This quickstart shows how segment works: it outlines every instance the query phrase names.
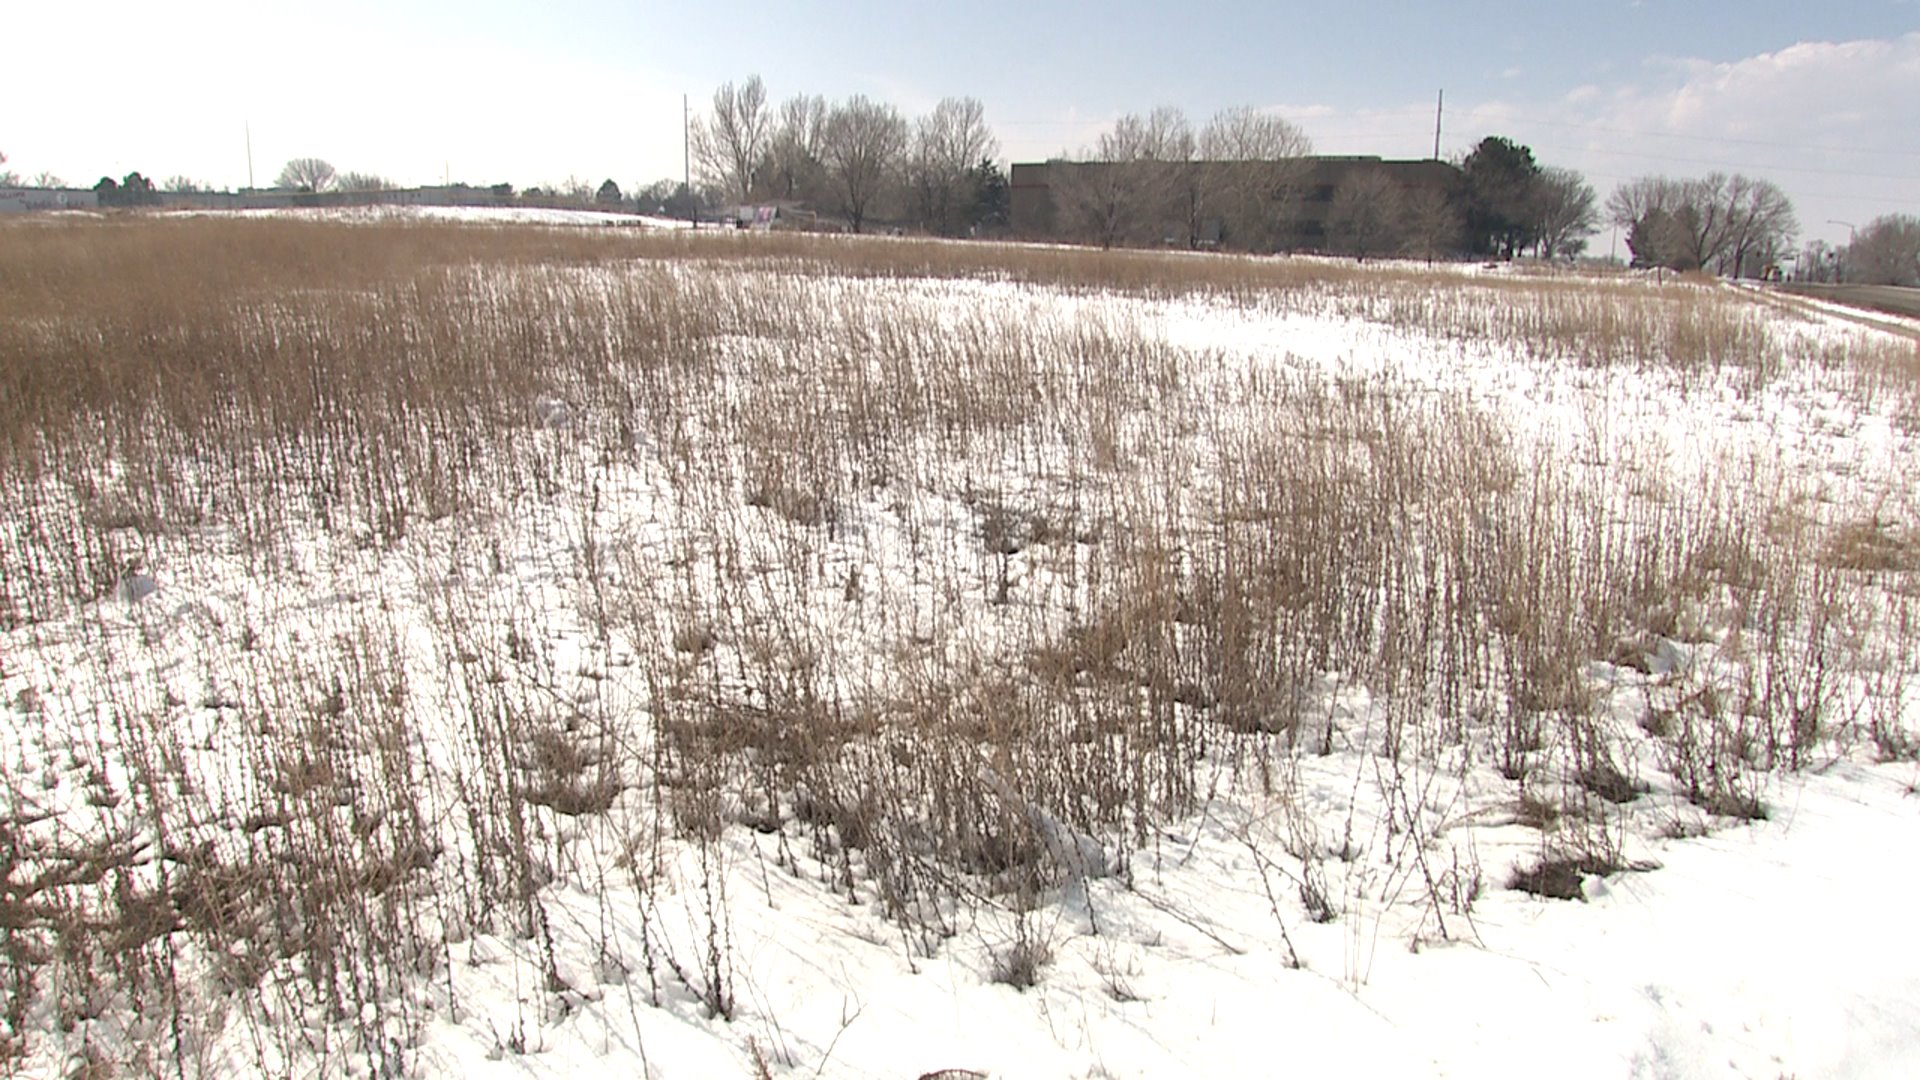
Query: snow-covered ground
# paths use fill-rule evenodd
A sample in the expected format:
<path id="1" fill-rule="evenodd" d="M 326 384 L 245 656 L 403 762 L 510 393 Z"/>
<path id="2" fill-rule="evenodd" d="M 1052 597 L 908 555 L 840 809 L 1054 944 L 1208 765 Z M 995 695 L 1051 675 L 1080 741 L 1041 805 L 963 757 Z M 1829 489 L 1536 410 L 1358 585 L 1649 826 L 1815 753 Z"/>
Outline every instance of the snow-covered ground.
<path id="1" fill-rule="evenodd" d="M 532 224 L 566 226 L 642 226 L 650 228 L 680 229 L 690 227 L 688 222 L 677 219 L 602 211 L 530 207 L 480 207 L 365 207 L 362 211 L 336 212 L 349 219 L 364 216 L 374 220 L 403 219 L 489 224 Z"/>
<path id="2" fill-rule="evenodd" d="M 573 960 L 584 1000 L 537 1030 L 538 1053 L 501 1054 L 496 1036 L 531 1010 L 497 964 L 456 963 L 453 995 L 470 1004 L 466 1023 L 438 1025 L 421 1061 L 428 1071 L 492 1077 L 609 1074 L 670 1077 L 753 1074 L 752 1040 L 776 1071 L 854 1077 L 910 1077 L 949 1068 L 1008 1078 L 1290 1075 L 1501 1077 L 1643 1077 L 1914 1076 L 1920 1059 L 1920 946 L 1909 931 L 1913 874 L 1906 862 L 1920 807 L 1911 767 L 1841 767 L 1784 780 L 1769 793 L 1781 808 L 1775 819 L 1642 849 L 1659 868 L 1584 882 L 1585 902 L 1544 900 L 1495 886 L 1451 928 L 1457 940 L 1412 945 L 1412 915 L 1391 901 L 1402 884 L 1387 866 L 1351 865 L 1337 885 L 1351 906 L 1334 923 L 1290 925 L 1297 967 L 1281 937 L 1268 887 L 1292 924 L 1290 886 L 1261 868 L 1249 842 L 1278 844 L 1272 806 L 1236 798 L 1165 830 L 1129 888 L 1110 881 L 1040 909 L 1032 931 L 1053 956 L 1037 986 L 1024 992 L 993 982 L 993 957 L 1013 933 L 1004 914 L 965 928 L 933 957 L 915 957 L 885 920 L 777 867 L 773 842 L 747 834 L 728 847 L 738 872 L 731 931 L 744 1010 L 730 1026 L 687 1009 L 649 1009 L 628 986 L 596 979 L 587 956 Z M 1461 823 L 1448 836 L 1492 865 L 1529 843 L 1517 826 Z M 1328 767 L 1315 795 L 1340 800 L 1354 784 L 1349 760 Z M 573 895 L 566 916 L 590 922 L 598 900 Z"/>
<path id="3" fill-rule="evenodd" d="M 1134 1077 L 1239 1075 L 1780 1077 L 1920 1075 L 1920 937 L 1910 930 L 1919 806 L 1912 640 L 1918 419 L 1908 327 L 1874 328 L 1705 286 L 1373 267 L 1291 290 L 1148 295 L 979 275 L 934 280 L 696 262 L 556 270 L 532 290 L 575 316 L 673 296 L 718 318 L 701 365 L 640 400 L 564 375 L 538 400 L 511 401 L 513 457 L 473 459 L 480 509 L 418 515 L 396 532 L 318 498 L 259 548 L 212 524 L 146 538 L 113 592 L 0 637 L 3 915 L 0 948 L 41 975 L 18 1015 L 0 1007 L 0 1067 L 50 1077 L 79 1067 L 220 1074 L 554 1076 Z M 1338 530 L 1271 617 L 1307 620 L 1313 581 L 1353 579 L 1384 597 L 1323 614 L 1330 632 L 1373 643 L 1308 669 L 1285 729 L 1208 664 L 1292 671 L 1261 639 L 1192 666 L 1226 607 L 1148 619 L 1162 585 L 1185 604 L 1285 575 L 1304 519 Z M 1644 570 L 1646 620 L 1570 659 L 1580 686 L 1518 710 L 1492 676 L 1564 640 L 1523 626 L 1542 595 L 1602 609 L 1583 567 Z M 1371 652 L 1461 639 L 1395 622 L 1493 588 L 1471 686 Z M 120 914 L 61 934 L 109 955 L 137 900 L 173 889 L 172 911 L 137 944 L 165 967 L 91 975 L 42 936 L 48 910 Z M 315 903 L 339 928 L 266 956 L 204 931 L 299 919 Z M 545 339 L 569 373 L 638 347 L 613 318 Z M 1492 587 L 1455 570 L 1496 542 L 1546 561 Z M 1600 853 L 1624 869 L 1567 868 L 1569 900 L 1511 887 L 1539 864 Z M 404 216 L 576 226 L 601 214 L 410 210 Z M 1162 685 L 1143 637 L 1163 633 L 1199 687 Z M 480 274 L 474 329 L 527 296 Z M 944 863 L 941 837 L 992 827 L 977 866 Z M 1778 753 L 1757 744 L 1775 712 L 1818 720 Z M 1603 799 L 1582 793 L 1595 748 L 1627 787 Z M 966 791 L 987 808 L 984 826 L 930 823 Z M 831 723 L 830 748 L 752 726 Z M 694 702 L 748 732 L 689 735 Z M 1822 564 L 1801 574 L 1740 560 L 1790 550 Z M 1659 322 L 1594 342 L 1555 323 L 1611 328 L 1617 318 Z M 1733 342 L 1710 362 L 1668 363 L 1706 338 Z"/>
<path id="4" fill-rule="evenodd" d="M 679 219 L 596 210 L 517 206 L 443 206 L 378 204 L 358 207 L 334 208 L 280 208 L 245 210 L 191 210 L 169 211 L 174 216 L 283 218 L 364 223 L 381 223 L 411 221 L 456 222 L 465 224 L 641 227 L 661 229 L 686 229 L 690 223 Z"/>

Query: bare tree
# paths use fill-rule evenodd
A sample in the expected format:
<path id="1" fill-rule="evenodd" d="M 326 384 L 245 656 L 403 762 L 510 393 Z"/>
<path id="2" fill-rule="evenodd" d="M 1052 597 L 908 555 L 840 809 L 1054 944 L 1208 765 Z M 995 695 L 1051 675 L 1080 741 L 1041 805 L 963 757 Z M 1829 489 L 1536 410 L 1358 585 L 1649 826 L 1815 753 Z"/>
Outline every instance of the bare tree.
<path id="1" fill-rule="evenodd" d="M 1920 286 L 1920 216 L 1896 214 L 1876 218 L 1859 231 L 1846 250 L 1845 259 L 1849 280 L 1870 284 Z"/>
<path id="2" fill-rule="evenodd" d="M 12 170 L 0 169 L 0 187 L 19 187 L 19 178 L 17 173 Z M 4 165 L 7 160 L 5 153 L 0 151 L 0 165 Z"/>
<path id="3" fill-rule="evenodd" d="M 703 201 L 699 193 L 689 188 L 681 179 L 667 178 L 648 183 L 635 182 L 634 199 L 641 213 L 659 214 L 678 219 L 687 219 L 696 216 Z"/>
<path id="4" fill-rule="evenodd" d="M 1798 281 L 1821 283 L 1830 283 L 1837 278 L 1838 252 L 1823 240 L 1815 239 L 1807 244 L 1797 256 L 1793 278 Z"/>
<path id="5" fill-rule="evenodd" d="M 381 175 L 366 172 L 350 171 L 338 175 L 335 182 L 336 189 L 349 192 L 372 192 L 392 190 L 397 186 L 389 179 Z"/>
<path id="6" fill-rule="evenodd" d="M 1685 201 L 1685 183 L 1662 176 L 1644 176 L 1620 184 L 1608 198 L 1605 208 L 1608 221 L 1622 228 L 1629 229 L 1653 211 L 1673 212 Z"/>
<path id="7" fill-rule="evenodd" d="M 757 173 L 768 147 L 772 130 L 772 119 L 768 109 L 765 88 L 759 76 L 753 75 L 737 88 L 733 83 L 724 84 L 714 92 L 711 116 L 696 120 L 690 133 L 693 155 L 703 179 L 724 188 L 741 202 L 752 199 Z"/>
<path id="8" fill-rule="evenodd" d="M 1246 105 L 1218 112 L 1200 132 L 1196 146 L 1207 213 L 1221 221 L 1224 233 L 1244 248 L 1270 247 L 1283 230 L 1278 209 L 1286 205 L 1305 174 L 1312 141 L 1300 128 L 1281 117 Z"/>
<path id="9" fill-rule="evenodd" d="M 1736 278 L 1763 271 L 1789 250 L 1798 232 L 1798 222 L 1791 201 L 1784 191 L 1770 181 L 1735 175 L 1729 178 L 1726 193 L 1726 242 L 1718 267 L 1721 272 Z"/>
<path id="10" fill-rule="evenodd" d="M 1552 259 L 1561 254 L 1576 254 L 1584 245 L 1585 238 L 1595 232 L 1599 224 L 1595 191 L 1580 174 L 1570 169 L 1550 167 L 1542 170 L 1534 189 L 1538 213 L 1537 246 L 1541 258 Z"/>
<path id="11" fill-rule="evenodd" d="M 1626 230 L 1626 240 L 1634 266 L 1688 269 L 1699 266 L 1691 261 L 1692 241 L 1690 229 L 1681 219 L 1691 216 L 1689 182 L 1661 176 L 1644 176 L 1620 184 L 1608 198 L 1605 209 L 1609 222 Z"/>
<path id="12" fill-rule="evenodd" d="M 840 204 L 854 232 L 861 232 L 875 202 L 897 170 L 909 140 L 909 125 L 893 106 L 871 101 L 859 94 L 833 109 L 828 118 L 823 139 L 823 159 Z"/>
<path id="13" fill-rule="evenodd" d="M 1763 254 L 1769 260 L 1784 252 L 1799 229 L 1790 201 L 1775 184 L 1739 175 L 1715 172 L 1694 180 L 1675 180 L 1664 177 L 1643 177 L 1623 184 L 1609 197 L 1607 208 L 1610 220 L 1629 229 L 1629 242 L 1638 263 L 1684 269 L 1704 268 L 1737 276 L 1747 270 L 1749 262 Z"/>
<path id="14" fill-rule="evenodd" d="M 1711 269 L 1720 261 L 1730 241 L 1731 203 L 1739 196 L 1733 189 L 1738 180 L 1720 172 L 1712 172 L 1701 178 L 1681 183 L 1681 204 L 1672 212 L 1672 226 L 1676 231 L 1670 241 L 1678 250 L 1677 269 Z"/>
<path id="15" fill-rule="evenodd" d="M 334 167 L 323 159 L 307 157 L 292 159 L 286 163 L 277 178 L 276 185 L 281 188 L 312 192 L 321 192 L 333 188 L 336 174 Z"/>
<path id="16" fill-rule="evenodd" d="M 679 185 L 678 181 L 671 179 L 662 179 L 651 182 L 637 181 L 632 186 L 632 196 L 640 213 L 647 214 L 659 213 L 664 203 L 672 196 Z"/>
<path id="17" fill-rule="evenodd" d="M 49 171 L 43 170 L 34 177 L 32 185 L 39 188 L 54 189 L 63 188 L 67 185 L 63 178 Z"/>
<path id="18" fill-rule="evenodd" d="M 1131 160 L 1156 161 L 1166 163 L 1181 163 L 1192 159 L 1195 149 L 1195 142 L 1191 127 L 1183 112 L 1175 106 L 1159 106 L 1143 117 L 1137 114 L 1124 115 L 1117 121 L 1106 146 L 1116 155 L 1128 154 Z M 1114 155 L 1107 160 L 1119 160 Z"/>
<path id="19" fill-rule="evenodd" d="M 923 226 L 944 234 L 956 233 L 967 208 L 971 170 L 997 153 L 998 143 L 985 121 L 983 105 L 974 98 L 946 98 L 916 124 L 906 176 L 916 216 Z"/>
<path id="20" fill-rule="evenodd" d="M 825 191 L 824 146 L 828 107 L 822 96 L 799 95 L 781 104 L 769 143 L 768 172 L 773 193 L 779 198 L 813 202 L 821 198 Z"/>
<path id="21" fill-rule="evenodd" d="M 1404 214 L 1407 250 L 1431 263 L 1437 258 L 1454 252 L 1462 247 L 1463 224 L 1457 208 L 1444 191 L 1432 188 L 1419 188 L 1409 193 L 1404 199 Z"/>
<path id="22" fill-rule="evenodd" d="M 1300 128 L 1278 115 L 1247 106 L 1224 109 L 1213 116 L 1198 135 L 1198 151 L 1207 160 L 1254 162 L 1280 162 L 1304 157 L 1312 152 L 1311 140 Z"/>
<path id="23" fill-rule="evenodd" d="M 1147 239 L 1196 246 L 1204 220 L 1205 194 L 1196 156 L 1197 143 L 1190 124 L 1183 111 L 1173 106 L 1158 106 L 1144 117 L 1136 115 L 1121 118 L 1114 129 L 1124 143 L 1133 144 L 1135 166 L 1147 188 L 1144 226 L 1148 231 Z"/>
<path id="24" fill-rule="evenodd" d="M 1400 190 L 1389 177 L 1377 170 L 1368 169 L 1355 172 L 1337 189 L 1329 210 L 1328 223 L 1329 238 L 1342 250 L 1362 261 L 1370 254 L 1388 253 L 1397 248 L 1402 240 L 1403 203 Z"/>
<path id="25" fill-rule="evenodd" d="M 1141 188 L 1136 179 L 1111 162 L 1084 160 L 1091 154 L 1083 153 L 1080 160 L 1070 160 L 1064 156 L 1049 161 L 1047 177 L 1057 226 L 1064 235 L 1097 243 L 1103 248 L 1112 248 L 1125 242 L 1141 211 Z"/>
<path id="26" fill-rule="evenodd" d="M 1049 180 L 1059 224 L 1068 232 L 1110 247 L 1141 238 L 1158 238 L 1171 212 L 1185 229 L 1191 221 L 1193 136 L 1179 110 L 1162 106 L 1146 116 L 1131 114 L 1122 117 L 1075 161 L 1050 162 Z"/>
<path id="27" fill-rule="evenodd" d="M 1730 233 L 1730 203 L 1736 195 L 1728 189 L 1734 179 L 1722 172 L 1712 172 L 1701 178 L 1685 182 L 1683 186 L 1683 203 L 1673 217 L 1684 237 L 1682 243 L 1686 261 L 1699 269 L 1709 269 L 1719 261 L 1727 246 Z"/>

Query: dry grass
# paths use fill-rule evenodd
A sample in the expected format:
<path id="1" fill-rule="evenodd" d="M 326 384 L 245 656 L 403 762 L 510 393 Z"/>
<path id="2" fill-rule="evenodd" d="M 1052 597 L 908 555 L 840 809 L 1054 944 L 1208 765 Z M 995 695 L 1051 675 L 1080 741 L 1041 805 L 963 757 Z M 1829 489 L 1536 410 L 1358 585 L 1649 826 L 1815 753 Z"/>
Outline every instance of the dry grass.
<path id="1" fill-rule="evenodd" d="M 24 688 L 12 706 L 28 733 L 0 765 L 0 953 L 9 959 L 4 1054 L 73 1031 L 169 1032 L 182 1059 L 217 1034 L 210 1016 L 241 1001 L 262 1069 L 338 1054 L 396 1069 L 444 1001 L 423 990 L 478 938 L 518 940 L 540 994 L 565 1002 L 569 949 L 615 950 L 611 933 L 552 921 L 556 882 L 629 897 L 650 929 L 676 896 L 698 944 L 649 931 L 642 953 L 611 958 L 661 1002 L 682 994 L 716 1017 L 734 1013 L 726 838 L 742 828 L 777 837 L 784 867 L 885 911 L 930 955 L 986 896 L 1023 902 L 1109 870 L 1124 878 L 1158 822 L 1189 813 L 1221 782 L 1287 795 L 1294 754 L 1367 754 L 1396 821 L 1384 857 L 1422 885 L 1440 934 L 1470 906 L 1479 872 L 1427 864 L 1445 775 L 1491 764 L 1543 833 L 1543 866 L 1620 865 L 1624 824 L 1651 788 L 1725 816 L 1763 813 L 1764 776 L 1870 738 L 1883 753 L 1906 752 L 1905 667 L 1913 642 L 1912 538 L 1893 520 L 1814 497 L 1814 480 L 1724 471 L 1701 483 L 1578 465 L 1474 401 L 1409 393 L 1395 380 L 1261 367 L 1167 343 L 1122 298 L 1176 299 L 1233 310 L 1344 314 L 1408 333 L 1514 346 L 1541 370 L 1634 368 L 1682 393 L 1757 392 L 1807 363 L 1858 402 L 1903 389 L 1899 366 L 1873 350 L 1820 351 L 1719 289 L 1269 260 L 911 242 L 256 220 L 126 219 L 0 228 L 0 498 L 13 508 L 0 549 L 0 626 L 36 667 L 5 661 L 9 681 L 58 668 L 64 685 Z M 1293 815 L 1288 850 L 1261 855 L 1338 917 L 1309 835 L 1334 826 Z M 1616 721 L 1601 670 L 1630 672 L 1647 705 L 1640 726 Z M 1024 936 L 1003 953 L 1009 983 L 1043 977 L 1044 949 Z M 135 573 L 159 584 L 150 601 L 117 601 Z M 1357 719 L 1337 706 L 1356 690 L 1375 703 Z M 89 808 L 50 831 L 50 805 Z"/>

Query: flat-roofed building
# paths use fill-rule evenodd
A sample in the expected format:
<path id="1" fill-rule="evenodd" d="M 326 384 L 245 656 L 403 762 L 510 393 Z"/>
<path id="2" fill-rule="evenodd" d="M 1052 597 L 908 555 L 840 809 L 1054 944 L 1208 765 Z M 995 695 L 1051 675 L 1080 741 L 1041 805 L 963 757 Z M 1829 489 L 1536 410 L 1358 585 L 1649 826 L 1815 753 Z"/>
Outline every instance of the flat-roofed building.
<path id="1" fill-rule="evenodd" d="M 1394 160 L 1371 156 L 1315 156 L 1285 161 L 1183 162 L 1060 162 L 1014 163 L 1010 170 L 1011 233 L 1026 240 L 1087 239 L 1101 242 L 1205 247 L 1219 245 L 1250 250 L 1333 250 L 1339 246 L 1333 227 L 1340 191 L 1377 176 L 1406 203 L 1415 192 L 1430 192 L 1442 200 L 1457 199 L 1461 173 L 1455 165 L 1435 160 Z M 1106 218 L 1090 227 L 1088 217 Z"/>

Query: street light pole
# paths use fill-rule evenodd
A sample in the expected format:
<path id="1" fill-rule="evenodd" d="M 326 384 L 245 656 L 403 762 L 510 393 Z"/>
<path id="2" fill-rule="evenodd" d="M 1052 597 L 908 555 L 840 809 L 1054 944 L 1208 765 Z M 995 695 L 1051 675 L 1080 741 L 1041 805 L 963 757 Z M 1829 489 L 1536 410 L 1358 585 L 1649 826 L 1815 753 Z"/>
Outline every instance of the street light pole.
<path id="1" fill-rule="evenodd" d="M 1847 259 L 1840 264 L 1840 276 L 1844 277 L 1851 260 L 1851 249 L 1855 242 L 1856 236 L 1856 226 L 1852 223 L 1834 219 L 1828 219 L 1827 224 L 1843 225 L 1849 229 L 1849 242 L 1847 250 Z"/>

